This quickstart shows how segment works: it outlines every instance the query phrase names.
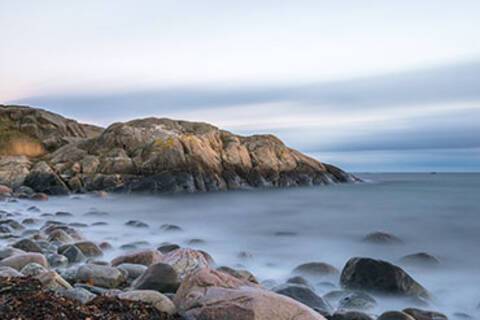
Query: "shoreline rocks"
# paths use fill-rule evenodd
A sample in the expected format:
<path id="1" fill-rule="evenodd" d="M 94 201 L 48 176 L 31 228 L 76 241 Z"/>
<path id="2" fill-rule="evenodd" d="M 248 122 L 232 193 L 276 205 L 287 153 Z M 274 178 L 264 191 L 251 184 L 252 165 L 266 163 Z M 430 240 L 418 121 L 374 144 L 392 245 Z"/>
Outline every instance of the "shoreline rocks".
<path id="1" fill-rule="evenodd" d="M 0 184 L 12 189 L 33 190 L 37 195 L 19 190 L 17 196 L 44 199 L 40 194 L 63 195 L 70 193 L 99 192 L 103 195 L 105 191 L 165 193 L 218 191 L 251 188 L 307 186 L 354 182 L 359 182 L 357 178 L 332 165 L 322 163 L 288 147 L 274 135 L 239 136 L 205 123 L 166 119 L 148 118 L 113 124 L 104 129 L 82 124 L 43 110 L 18 106 L 0 106 L 0 116 L 6 127 L 0 127 L 0 137 L 7 132 L 14 132 L 23 138 L 0 143 Z M 11 194 L 8 189 L 3 188 L 2 194 Z M 24 117 L 30 120 L 24 124 Z"/>

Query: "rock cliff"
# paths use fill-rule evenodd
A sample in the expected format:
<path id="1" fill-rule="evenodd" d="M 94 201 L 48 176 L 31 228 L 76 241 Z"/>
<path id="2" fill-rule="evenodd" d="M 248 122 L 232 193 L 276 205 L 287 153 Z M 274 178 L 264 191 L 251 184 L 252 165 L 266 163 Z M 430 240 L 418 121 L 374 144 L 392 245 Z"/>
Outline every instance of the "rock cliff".
<path id="1" fill-rule="evenodd" d="M 317 185 L 357 181 L 355 177 L 331 165 L 322 163 L 284 145 L 279 139 L 272 135 L 239 136 L 205 123 L 172 120 L 163 118 L 148 118 L 113 124 L 106 129 L 85 125 L 46 111 L 26 107 L 0 106 L 0 155 L 0 183 L 15 188 L 25 185 L 37 191 L 52 194 L 61 194 L 99 190 L 121 191 L 174 192 L 214 191 L 255 187 L 283 187 Z"/>

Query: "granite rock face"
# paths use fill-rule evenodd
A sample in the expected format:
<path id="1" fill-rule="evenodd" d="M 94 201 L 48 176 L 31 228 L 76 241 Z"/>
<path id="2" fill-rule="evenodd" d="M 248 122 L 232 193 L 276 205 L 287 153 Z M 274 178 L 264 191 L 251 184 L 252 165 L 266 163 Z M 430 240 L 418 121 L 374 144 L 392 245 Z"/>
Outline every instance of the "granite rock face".
<path id="1" fill-rule="evenodd" d="M 1 177 L 4 167 L 0 165 L 0 180 L 2 184 L 18 186 L 25 183 L 37 192 L 59 194 L 100 190 L 134 192 L 184 192 L 213 191 L 257 187 L 283 187 L 317 185 L 358 181 L 355 177 L 331 165 L 322 163 L 284 145 L 282 141 L 272 135 L 239 136 L 205 123 L 172 120 L 164 118 L 148 118 L 113 124 L 104 130 L 96 127 L 84 125 L 45 111 L 26 107 L 0 106 L 0 121 L 38 144 L 43 152 L 12 152 L 7 147 L 3 150 L 9 161 L 0 156 L 0 164 L 5 163 L 11 166 L 16 162 L 22 161 L 20 178 L 15 181 L 10 177 Z M 13 156 L 28 156 L 17 160 Z M 24 118 L 31 119 L 27 126 Z"/>

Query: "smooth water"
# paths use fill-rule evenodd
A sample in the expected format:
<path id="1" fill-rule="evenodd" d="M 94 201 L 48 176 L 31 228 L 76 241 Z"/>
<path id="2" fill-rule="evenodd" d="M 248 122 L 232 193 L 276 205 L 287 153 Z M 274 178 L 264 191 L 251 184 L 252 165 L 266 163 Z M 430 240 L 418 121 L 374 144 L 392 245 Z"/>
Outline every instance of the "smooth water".
<path id="1" fill-rule="evenodd" d="M 78 199 L 65 197 L 53 198 L 46 202 L 34 202 L 21 200 L 17 203 L 0 203 L 0 209 L 19 212 L 26 216 L 40 217 L 41 213 L 32 213 L 25 210 L 34 204 L 44 212 L 68 211 L 74 213 L 74 217 L 54 218 L 59 221 L 92 223 L 98 221 L 108 222 L 107 226 L 90 226 L 81 230 L 89 240 L 107 240 L 117 249 L 107 253 L 105 260 L 121 253 L 120 245 L 138 241 L 149 241 L 148 247 L 155 247 L 166 241 L 187 246 L 190 239 L 201 239 L 206 242 L 189 245 L 209 252 L 219 265 L 242 266 L 253 272 L 260 280 L 274 279 L 280 282 L 286 279 L 295 266 L 304 262 L 317 261 L 327 262 L 341 269 L 348 259 L 355 256 L 381 258 L 397 264 L 403 255 L 425 251 L 439 258 L 442 264 L 436 269 L 403 267 L 435 296 L 435 302 L 428 308 L 448 313 L 465 312 L 473 316 L 477 315 L 476 307 L 480 300 L 480 174 L 360 174 L 369 183 L 321 187 L 167 196 L 113 195 L 105 199 L 83 196 Z M 377 245 L 364 242 L 362 238 L 372 231 L 385 231 L 398 235 L 405 243 L 398 245 Z M 405 302 L 387 299 L 380 302 L 375 312 L 408 306 Z M 144 229 L 125 226 L 125 222 L 134 219 L 149 223 L 149 228 Z M 176 224 L 185 231 L 176 233 L 159 230 L 164 223 Z M 106 217 L 84 216 L 91 209 L 108 212 Z M 317 293 L 323 294 L 328 291 L 318 286 Z M 248 252 L 248 257 L 241 256 L 240 252 Z"/>

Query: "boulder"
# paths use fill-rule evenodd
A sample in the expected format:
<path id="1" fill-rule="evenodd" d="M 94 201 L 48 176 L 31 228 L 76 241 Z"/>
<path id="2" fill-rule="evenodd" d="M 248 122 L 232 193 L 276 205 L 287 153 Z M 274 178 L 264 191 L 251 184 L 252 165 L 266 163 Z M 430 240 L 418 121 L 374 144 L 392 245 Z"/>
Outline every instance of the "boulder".
<path id="1" fill-rule="evenodd" d="M 149 249 L 147 250 L 142 250 L 129 253 L 117 257 L 111 261 L 112 266 L 117 266 L 124 263 L 141 264 L 147 266 L 149 266 L 155 263 L 161 262 L 162 258 L 162 254 L 158 251 L 153 249 Z"/>
<path id="2" fill-rule="evenodd" d="M 168 313 L 166 314 L 173 315 L 175 312 L 175 306 L 169 298 L 162 294 L 156 291 L 150 290 L 134 290 L 129 292 L 120 293 L 117 297 L 121 299 L 129 300 L 134 301 L 140 301 L 152 304 L 155 308 L 161 312 Z"/>
<path id="3" fill-rule="evenodd" d="M 8 197 L 12 195 L 13 191 L 10 187 L 3 185 L 0 184 L 0 196 L 6 196 Z"/>
<path id="4" fill-rule="evenodd" d="M 155 290 L 164 293 L 175 293 L 180 285 L 180 281 L 177 273 L 173 267 L 167 264 L 163 263 L 155 263 L 157 264 L 150 265 L 146 271 L 131 285 L 134 289 Z"/>
<path id="5" fill-rule="evenodd" d="M 287 283 L 282 285 L 275 287 L 271 290 L 277 293 L 289 297 L 299 302 L 308 306 L 321 314 L 325 316 L 329 316 L 333 310 L 331 306 L 319 296 L 310 288 L 306 285 Z"/>
<path id="6" fill-rule="evenodd" d="M 419 309 L 415 308 L 408 308 L 403 310 L 403 312 L 409 315 L 415 319 L 416 320 L 448 320 L 447 316 L 439 312 L 424 310 Z"/>
<path id="7" fill-rule="evenodd" d="M 0 184 L 8 186 L 11 188 L 16 188 L 22 186 L 26 178 L 30 171 L 31 163 L 26 156 L 4 156 L 0 155 Z"/>
<path id="8" fill-rule="evenodd" d="M 17 270 L 20 270 L 30 263 L 36 263 L 46 268 L 49 268 L 48 262 L 44 255 L 39 253 L 25 253 L 23 254 L 17 254 L 6 258 L 0 261 L 0 266 L 7 266 Z"/>
<path id="9" fill-rule="evenodd" d="M 203 268 L 207 268 L 213 266 L 214 262 L 209 255 L 202 251 L 188 248 L 181 248 L 167 253 L 162 256 L 159 262 L 167 264 L 173 267 L 177 273 L 182 280 L 187 274 L 198 270 Z"/>
<path id="10" fill-rule="evenodd" d="M 126 282 L 126 278 L 124 274 L 116 268 L 111 267 L 92 264 L 86 264 L 79 267 L 77 271 L 76 277 L 77 281 L 100 287 L 113 289 L 118 287 Z"/>
<path id="11" fill-rule="evenodd" d="M 364 290 L 377 292 L 386 294 L 406 296 L 416 296 L 426 298 L 430 297 L 428 291 L 424 288 L 403 270 L 399 267 L 385 261 L 366 258 L 353 258 L 348 261 L 343 269 L 340 280 L 341 283 L 344 288 L 354 290 Z"/>
<path id="12" fill-rule="evenodd" d="M 149 227 L 148 224 L 145 223 L 141 221 L 137 220 L 130 220 L 125 223 L 126 227 L 127 226 L 138 228 L 147 228 Z"/>
<path id="13" fill-rule="evenodd" d="M 53 170 L 46 162 L 42 161 L 36 164 L 25 179 L 24 184 L 30 187 L 36 191 L 52 195 L 65 195 L 70 193 L 69 189 L 65 183 Z"/>
<path id="14" fill-rule="evenodd" d="M 188 319 L 196 320 L 240 319 L 245 320 L 326 320 L 323 316 L 306 306 L 290 298 L 263 289 L 255 284 L 237 279 L 227 274 L 208 268 L 202 268 L 196 272 L 188 274 L 175 295 L 174 302 L 180 314 Z"/>

